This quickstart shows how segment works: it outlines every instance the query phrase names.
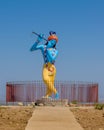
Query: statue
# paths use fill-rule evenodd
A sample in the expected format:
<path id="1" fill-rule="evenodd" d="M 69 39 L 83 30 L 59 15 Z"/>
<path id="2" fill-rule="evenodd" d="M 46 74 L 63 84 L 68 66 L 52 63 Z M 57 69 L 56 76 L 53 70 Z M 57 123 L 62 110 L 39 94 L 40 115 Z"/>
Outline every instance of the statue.
<path id="1" fill-rule="evenodd" d="M 43 34 L 38 34 L 34 32 L 33 33 L 37 35 L 38 35 L 38 37 L 36 41 L 31 48 L 30 51 L 41 50 L 44 61 L 44 63 L 42 73 L 43 80 L 46 86 L 46 92 L 45 97 L 47 98 L 51 97 L 52 93 L 53 94 L 55 95 L 55 99 L 59 99 L 59 95 L 54 85 L 54 84 L 56 73 L 55 61 L 58 54 L 58 49 L 57 51 L 56 46 L 58 41 L 58 37 L 56 36 L 56 32 L 51 31 L 50 30 L 48 39 L 45 39 Z M 45 44 L 38 44 L 43 40 L 47 41 L 46 42 Z"/>

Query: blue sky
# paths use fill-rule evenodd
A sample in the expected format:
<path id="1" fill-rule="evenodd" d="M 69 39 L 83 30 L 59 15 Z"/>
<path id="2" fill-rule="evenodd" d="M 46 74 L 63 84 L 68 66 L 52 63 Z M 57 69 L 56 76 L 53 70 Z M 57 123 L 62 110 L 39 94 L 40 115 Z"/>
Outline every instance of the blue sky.
<path id="1" fill-rule="evenodd" d="M 57 49 L 59 50 L 59 54 L 56 60 L 56 65 L 57 71 L 56 80 L 81 81 L 98 82 L 100 87 L 100 92 L 103 97 L 104 88 L 104 1 L 102 0 L 51 0 L 53 1 L 45 0 L 0 0 L 0 85 L 4 84 L 8 81 L 42 80 L 41 72 L 42 72 L 43 59 L 40 51 L 30 52 L 29 50 L 32 45 L 35 41 L 37 37 L 32 34 L 32 30 L 38 33 L 43 33 L 47 39 L 50 30 L 56 31 L 59 41 L 57 45 Z"/>

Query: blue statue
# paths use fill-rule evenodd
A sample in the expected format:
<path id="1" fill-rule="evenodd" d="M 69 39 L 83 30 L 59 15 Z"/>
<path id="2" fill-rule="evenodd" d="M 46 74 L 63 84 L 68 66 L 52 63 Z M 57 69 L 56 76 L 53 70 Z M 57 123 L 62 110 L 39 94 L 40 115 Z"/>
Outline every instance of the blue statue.
<path id="1" fill-rule="evenodd" d="M 54 64 L 57 56 L 58 54 L 58 50 L 56 49 L 56 45 L 58 41 L 58 37 L 57 37 L 55 32 L 51 31 L 48 33 L 50 34 L 48 38 L 48 40 L 46 40 L 43 36 L 43 34 L 38 35 L 38 37 L 36 41 L 31 48 L 30 51 L 39 50 L 41 50 L 44 61 L 43 69 L 42 74 L 43 80 L 46 85 L 46 92 L 45 96 L 46 98 L 50 97 L 53 93 L 55 94 L 55 98 L 58 99 L 59 97 L 59 95 L 54 85 L 54 82 L 56 74 L 56 68 Z M 47 41 L 45 44 L 39 44 L 43 39 Z"/>

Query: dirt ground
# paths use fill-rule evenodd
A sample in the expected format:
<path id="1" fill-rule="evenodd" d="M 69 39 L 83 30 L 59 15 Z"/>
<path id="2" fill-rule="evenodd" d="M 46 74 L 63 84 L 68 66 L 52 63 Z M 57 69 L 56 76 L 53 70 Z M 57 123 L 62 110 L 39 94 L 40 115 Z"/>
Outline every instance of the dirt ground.
<path id="1" fill-rule="evenodd" d="M 20 106 L 17 107 L 15 106 L 11 107 L 0 107 L 0 130 L 25 130 L 26 124 L 27 126 L 28 121 L 32 115 L 33 112 L 35 108 L 32 107 Z M 84 129 L 85 130 L 104 130 L 104 110 L 97 110 L 93 108 L 83 108 L 77 107 L 75 108 L 70 108 L 70 109 L 73 113 L 76 119 L 81 125 Z"/>
<path id="2" fill-rule="evenodd" d="M 80 125 L 81 123 L 81 125 L 84 129 L 85 130 L 104 130 L 104 110 L 98 110 L 94 108 L 72 108 L 71 110 L 73 113 L 76 119 L 79 123 Z"/>
<path id="3" fill-rule="evenodd" d="M 32 115 L 34 109 L 32 108 L 34 107 L 30 107 L 18 106 L 17 107 L 15 106 L 11 107 L 0 107 L 0 130 L 25 130 L 26 124 L 27 126 L 28 121 Z"/>

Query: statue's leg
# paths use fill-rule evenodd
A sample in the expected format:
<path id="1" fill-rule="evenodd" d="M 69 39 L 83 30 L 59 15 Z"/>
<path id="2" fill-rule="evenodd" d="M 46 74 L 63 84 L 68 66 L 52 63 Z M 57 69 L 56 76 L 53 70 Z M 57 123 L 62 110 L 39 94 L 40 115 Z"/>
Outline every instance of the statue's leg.
<path id="1" fill-rule="evenodd" d="M 49 76 L 50 76 L 50 83 L 49 87 L 51 92 L 55 94 L 55 98 L 58 99 L 59 99 L 59 95 L 54 85 L 54 83 L 56 75 L 56 69 L 54 65 L 55 64 L 50 64 L 49 62 L 49 69 L 51 72 Z"/>
<path id="2" fill-rule="evenodd" d="M 48 97 L 52 95 L 53 92 L 56 96 L 57 92 L 57 91 L 54 85 L 54 82 L 56 74 L 56 69 L 54 65 L 50 63 L 48 63 L 47 67 L 45 64 L 43 67 L 43 80 L 46 85 L 47 90 L 46 91 L 46 97 Z"/>
<path id="3" fill-rule="evenodd" d="M 43 73 L 42 73 L 44 84 L 45 82 L 46 88 L 46 92 L 45 97 L 49 98 L 47 97 L 51 96 L 52 92 L 51 94 L 49 87 L 49 82 L 50 78 L 48 74 L 49 74 L 46 64 L 44 64 L 43 69 Z"/>
<path id="4" fill-rule="evenodd" d="M 49 82 L 45 82 L 46 86 L 46 95 L 44 96 L 48 97 L 52 95 L 52 91 L 50 89 L 50 83 Z"/>

